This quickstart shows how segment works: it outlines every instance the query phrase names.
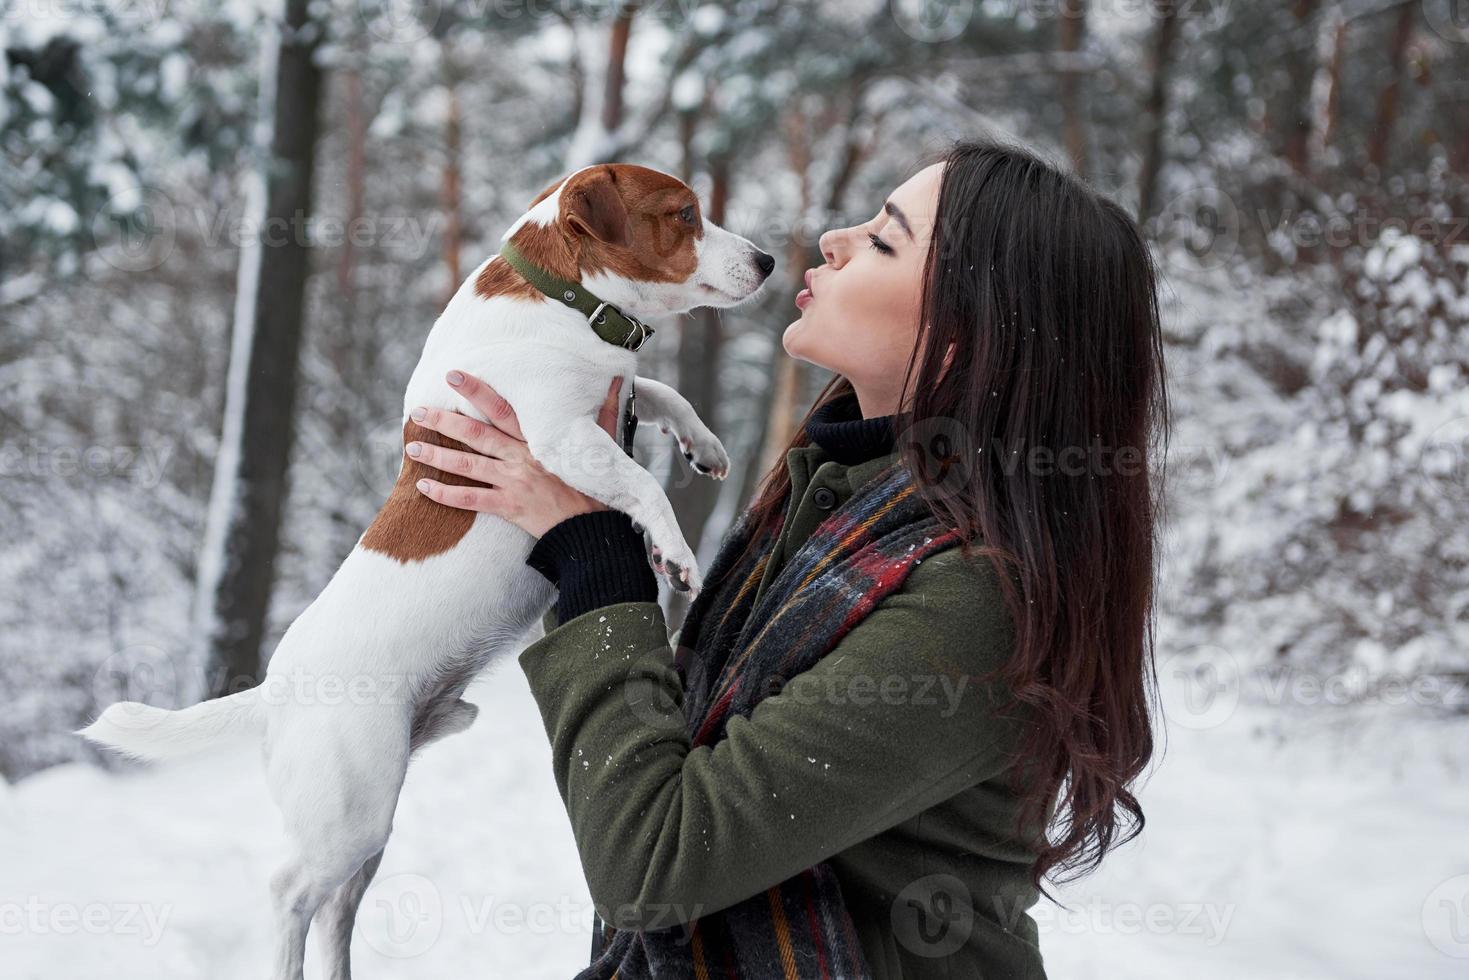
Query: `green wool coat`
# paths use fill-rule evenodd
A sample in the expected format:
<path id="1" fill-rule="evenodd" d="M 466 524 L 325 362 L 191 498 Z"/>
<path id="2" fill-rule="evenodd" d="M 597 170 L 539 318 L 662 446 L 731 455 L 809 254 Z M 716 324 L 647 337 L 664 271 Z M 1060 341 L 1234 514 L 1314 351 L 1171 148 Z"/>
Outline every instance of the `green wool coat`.
<path id="1" fill-rule="evenodd" d="M 589 612 L 553 629 L 519 656 L 551 742 L 555 779 L 567 809 L 592 898 L 602 919 L 621 928 L 662 929 L 726 908 L 825 860 L 834 869 L 875 978 L 1044 978 L 1037 929 L 1027 910 L 1039 898 L 1029 879 L 1034 856 L 1016 827 L 1018 800 L 1007 784 L 1020 722 L 998 715 L 1005 690 L 983 678 L 1007 660 L 1014 635 L 994 571 L 986 558 L 965 559 L 956 548 L 932 554 L 815 666 L 761 702 L 749 718 L 732 718 L 723 741 L 692 751 L 682 727 L 652 705 L 681 702 L 683 690 L 660 607 L 654 602 L 619 603 Z M 793 505 L 760 587 L 761 593 L 818 523 L 895 458 L 893 454 L 847 467 L 811 445 L 788 452 Z"/>

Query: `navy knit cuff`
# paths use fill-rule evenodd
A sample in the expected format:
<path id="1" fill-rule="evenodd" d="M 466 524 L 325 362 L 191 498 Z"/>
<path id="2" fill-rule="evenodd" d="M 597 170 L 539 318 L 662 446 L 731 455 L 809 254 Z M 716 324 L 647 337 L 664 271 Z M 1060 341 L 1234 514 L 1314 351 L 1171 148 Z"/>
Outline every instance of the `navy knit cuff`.
<path id="1" fill-rule="evenodd" d="M 538 541 L 525 561 L 560 589 L 557 610 L 558 622 L 565 623 L 588 611 L 621 602 L 657 601 L 658 592 L 656 578 L 646 555 L 644 540 L 627 515 L 617 510 L 600 510 L 572 516 L 552 527 Z"/>

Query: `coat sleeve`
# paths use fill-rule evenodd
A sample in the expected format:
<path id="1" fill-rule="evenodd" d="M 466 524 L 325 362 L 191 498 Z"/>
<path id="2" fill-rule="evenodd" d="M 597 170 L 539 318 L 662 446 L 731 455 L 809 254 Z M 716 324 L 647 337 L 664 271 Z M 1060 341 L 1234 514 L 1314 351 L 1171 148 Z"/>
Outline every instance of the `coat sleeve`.
<path id="1" fill-rule="evenodd" d="M 1014 723 L 995 713 L 1004 693 L 984 677 L 1003 663 L 1014 641 L 994 574 L 984 559 L 968 560 L 952 549 L 927 558 L 823 659 L 760 703 L 748 718 L 733 718 L 717 744 L 691 749 L 681 710 L 683 693 L 660 608 L 653 602 L 620 603 L 594 610 L 562 625 L 526 649 L 519 657 L 550 738 L 555 779 L 567 809 L 592 898 L 604 920 L 619 928 L 662 929 L 729 907 L 902 822 L 964 789 L 1004 772 L 1013 759 Z"/>

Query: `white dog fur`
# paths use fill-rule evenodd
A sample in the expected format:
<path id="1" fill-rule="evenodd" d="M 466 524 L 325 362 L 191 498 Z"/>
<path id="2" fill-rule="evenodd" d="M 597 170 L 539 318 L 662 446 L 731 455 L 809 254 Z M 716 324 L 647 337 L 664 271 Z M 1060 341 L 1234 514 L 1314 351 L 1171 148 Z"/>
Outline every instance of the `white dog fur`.
<path id="1" fill-rule="evenodd" d="M 80 734 L 134 758 L 157 761 L 190 754 L 229 738 L 261 741 L 270 790 L 284 817 L 291 855 L 270 879 L 277 936 L 271 975 L 277 980 L 302 980 L 307 928 L 314 924 L 330 980 L 350 977 L 350 941 L 357 908 L 383 855 L 410 755 L 425 744 L 469 727 L 478 710 L 460 695 L 491 658 L 513 648 L 550 607 L 555 589 L 524 562 L 534 543 L 530 535 L 499 517 L 479 513 L 457 545 L 421 560 L 404 561 L 364 547 L 361 540 L 313 603 L 292 623 L 270 659 L 264 683 L 241 693 L 174 711 L 133 703 L 114 704 Z M 661 488 L 594 420 L 613 377 L 622 377 L 624 399 L 635 374 L 637 354 L 598 339 L 582 315 L 560 303 L 477 294 L 475 281 L 496 256 L 470 274 L 434 325 L 405 393 L 404 415 L 417 406 L 444 408 L 484 418 L 443 380 L 450 369 L 461 369 L 484 379 L 514 407 L 532 456 L 568 484 L 633 517 L 664 557 L 687 570 L 689 587 L 699 588 L 696 562 Z M 644 319 L 707 305 L 731 306 L 755 294 L 768 273 L 769 259 L 747 240 L 704 221 L 694 273 L 680 283 L 641 282 L 604 273 L 583 280 L 600 298 Z M 724 449 L 682 396 L 666 385 L 636 377 L 637 406 L 641 419 L 672 431 L 695 462 L 722 479 L 729 469 Z M 528 223 L 546 227 L 566 217 L 559 187 L 507 230 L 506 239 Z"/>

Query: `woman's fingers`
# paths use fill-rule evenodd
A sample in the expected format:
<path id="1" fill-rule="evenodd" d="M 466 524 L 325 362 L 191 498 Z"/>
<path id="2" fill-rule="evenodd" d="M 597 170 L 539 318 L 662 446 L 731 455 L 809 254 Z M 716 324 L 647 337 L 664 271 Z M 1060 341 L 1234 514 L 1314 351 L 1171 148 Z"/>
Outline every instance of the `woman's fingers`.
<path id="1" fill-rule="evenodd" d="M 619 396 L 623 378 L 619 376 L 614 378 L 609 388 L 609 393 L 599 413 L 597 420 L 598 424 L 614 438 L 620 441 L 620 434 L 618 430 L 619 418 Z"/>
<path id="2" fill-rule="evenodd" d="M 409 415 L 412 420 L 422 426 L 456 440 L 481 453 L 501 458 L 511 454 L 517 445 L 523 445 L 516 437 L 500 429 L 495 425 L 483 422 L 450 410 L 434 408 L 417 408 Z"/>
<path id="3" fill-rule="evenodd" d="M 513 409 L 507 401 L 481 380 L 464 372 L 452 370 L 445 376 L 448 383 L 486 416 L 494 426 L 518 440 L 524 442 L 524 437 Z"/>
<path id="4" fill-rule="evenodd" d="M 489 419 L 489 425 L 457 413 L 439 409 L 415 409 L 412 415 L 414 421 L 459 441 L 483 453 L 498 455 L 497 451 L 509 448 L 501 436 L 507 436 L 523 445 L 525 440 L 514 411 L 508 402 L 483 381 L 467 373 L 455 370 L 448 372 L 445 380 Z M 597 423 L 615 439 L 620 437 L 620 392 L 623 380 L 619 375 L 611 381 L 607 396 L 597 416 Z"/>
<path id="5" fill-rule="evenodd" d="M 448 485 L 435 480 L 425 478 L 417 481 L 416 486 L 419 491 L 436 502 L 454 508 L 494 514 L 499 514 L 501 498 L 496 490 L 490 488 Z"/>
<path id="6" fill-rule="evenodd" d="M 497 485 L 501 461 L 488 456 L 467 452 L 415 441 L 408 444 L 405 449 L 408 456 L 432 468 L 482 483 Z"/>

